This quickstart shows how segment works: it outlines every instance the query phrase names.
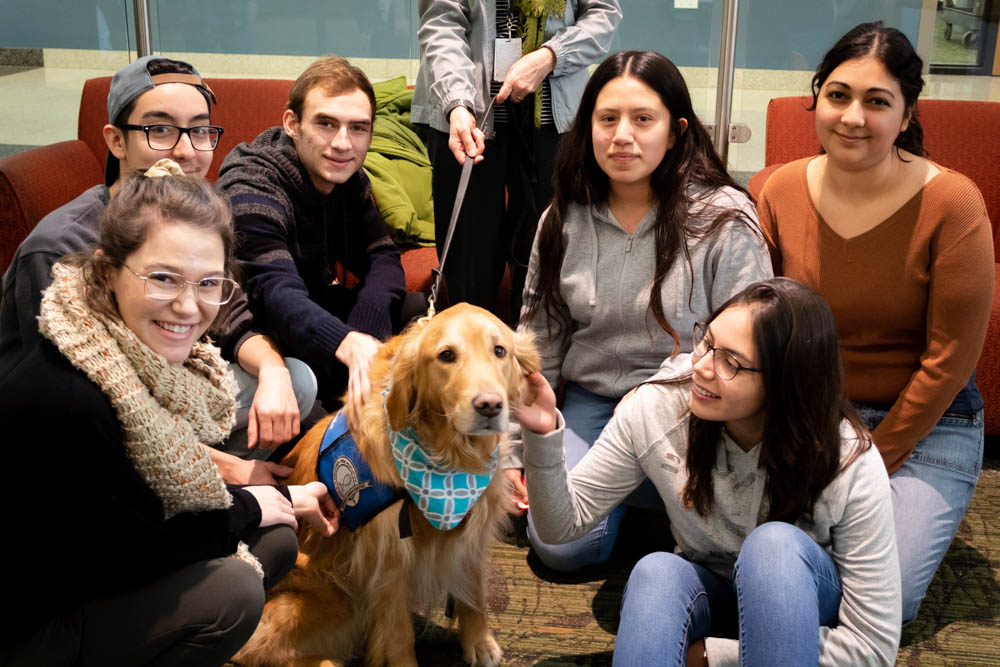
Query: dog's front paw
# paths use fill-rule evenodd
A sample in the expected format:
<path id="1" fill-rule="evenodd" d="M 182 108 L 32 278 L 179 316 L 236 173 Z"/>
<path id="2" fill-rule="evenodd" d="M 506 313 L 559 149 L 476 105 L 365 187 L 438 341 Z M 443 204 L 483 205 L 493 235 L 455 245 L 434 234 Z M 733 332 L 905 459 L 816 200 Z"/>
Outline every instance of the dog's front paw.
<path id="1" fill-rule="evenodd" d="M 463 643 L 463 656 L 466 662 L 473 667 L 497 667 L 500 663 L 502 656 L 502 651 L 491 632 L 487 631 L 485 634 L 476 640 Z"/>

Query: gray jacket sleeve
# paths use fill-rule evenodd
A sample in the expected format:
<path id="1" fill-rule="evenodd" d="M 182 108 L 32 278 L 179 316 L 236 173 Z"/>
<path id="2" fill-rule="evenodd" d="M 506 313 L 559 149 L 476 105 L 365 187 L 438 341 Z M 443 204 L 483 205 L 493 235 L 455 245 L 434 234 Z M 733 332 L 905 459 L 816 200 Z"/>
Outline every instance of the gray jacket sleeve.
<path id="1" fill-rule="evenodd" d="M 622 13 L 618 0 L 580 0 L 576 4 L 577 12 L 574 23 L 559 30 L 542 45 L 553 51 L 556 58 L 556 63 L 551 76 L 556 77 L 571 74 L 593 63 L 601 61 L 607 53 L 618 25 L 622 17 Z"/>
<path id="2" fill-rule="evenodd" d="M 471 27 L 467 11 L 467 3 L 460 0 L 418 0 L 419 23 L 418 38 L 425 61 L 431 72 L 429 79 L 432 98 L 439 98 L 446 119 L 451 109 L 461 105 L 475 111 L 476 89 L 476 68 L 467 35 Z"/>
<path id="3" fill-rule="evenodd" d="M 632 491 L 639 486 L 646 477 L 635 448 L 637 434 L 632 433 L 631 424 L 642 424 L 640 412 L 644 397 L 637 396 L 619 409 L 591 448 L 571 473 L 567 473 L 563 446 L 564 420 L 560 413 L 557 429 L 546 435 L 540 435 L 523 428 L 525 444 L 524 465 L 533 521 L 538 534 L 546 543 L 559 544 L 584 536 Z"/>

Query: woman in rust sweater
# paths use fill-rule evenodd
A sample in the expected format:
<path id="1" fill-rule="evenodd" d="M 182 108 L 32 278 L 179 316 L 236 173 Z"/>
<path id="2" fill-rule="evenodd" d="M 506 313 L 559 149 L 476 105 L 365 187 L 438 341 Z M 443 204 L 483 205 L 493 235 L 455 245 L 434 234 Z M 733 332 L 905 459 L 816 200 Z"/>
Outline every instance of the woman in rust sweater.
<path id="1" fill-rule="evenodd" d="M 902 579 L 903 622 L 914 620 L 925 591 L 950 544 L 972 496 L 980 472 L 984 440 L 982 401 L 973 376 L 985 335 L 992 299 L 994 268 L 991 228 L 982 196 L 970 179 L 925 159 L 916 101 L 922 87 L 921 61 L 904 35 L 879 23 L 861 24 L 845 35 L 825 56 L 812 81 L 815 123 L 823 154 L 785 165 L 767 181 L 758 203 L 759 217 L 770 245 L 775 274 L 792 277 L 813 287 L 829 301 L 835 316 L 847 372 L 849 396 L 856 402 L 890 473 Z"/>

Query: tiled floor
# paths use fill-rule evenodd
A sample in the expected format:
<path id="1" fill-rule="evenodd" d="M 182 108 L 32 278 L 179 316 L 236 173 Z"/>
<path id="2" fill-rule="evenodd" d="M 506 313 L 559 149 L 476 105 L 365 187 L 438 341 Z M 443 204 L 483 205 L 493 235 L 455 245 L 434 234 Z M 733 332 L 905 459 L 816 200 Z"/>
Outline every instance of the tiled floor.
<path id="1" fill-rule="evenodd" d="M 110 75 L 127 60 L 109 53 L 102 61 L 87 61 L 91 68 L 57 67 L 50 66 L 32 69 L 0 67 L 0 155 L 10 154 L 22 148 L 76 138 L 77 132 L 77 113 L 83 82 L 90 77 Z M 764 152 L 764 122 L 767 103 L 773 97 L 808 94 L 809 72 L 764 70 L 737 70 L 731 120 L 748 124 L 752 133 L 749 143 L 730 145 L 729 166 L 733 172 L 752 173 L 762 168 Z M 195 63 L 206 77 L 271 77 L 293 78 L 303 66 L 296 58 L 275 69 L 279 57 L 268 57 L 266 64 L 253 57 L 232 58 L 213 54 L 180 54 Z M 1000 77 L 975 77 L 951 75 L 928 75 L 925 98 L 987 100 L 1000 101 Z M 705 68 L 684 68 L 683 72 L 690 86 L 696 112 L 704 120 L 711 120 L 714 115 L 715 71 Z M 387 63 L 358 62 L 376 80 L 403 73 L 411 82 L 417 66 L 409 61 L 395 61 Z M 47 51 L 46 62 L 56 61 L 63 66 L 82 61 L 77 57 L 51 58 Z"/>

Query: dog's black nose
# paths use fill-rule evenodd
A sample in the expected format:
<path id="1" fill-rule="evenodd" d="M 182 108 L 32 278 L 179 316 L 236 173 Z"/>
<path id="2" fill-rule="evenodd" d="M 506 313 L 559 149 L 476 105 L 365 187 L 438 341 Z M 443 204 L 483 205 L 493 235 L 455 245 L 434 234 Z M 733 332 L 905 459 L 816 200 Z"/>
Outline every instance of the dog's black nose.
<path id="1" fill-rule="evenodd" d="M 486 393 L 476 396 L 473 400 L 473 405 L 478 414 L 490 418 L 497 416 L 500 412 L 504 404 L 504 400 L 501 395 L 494 393 Z"/>

